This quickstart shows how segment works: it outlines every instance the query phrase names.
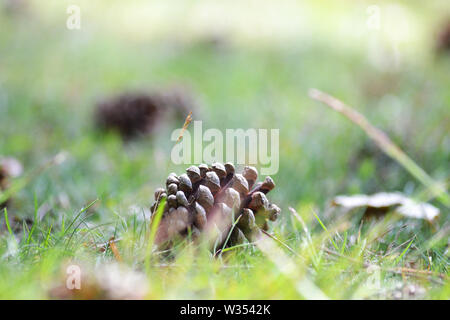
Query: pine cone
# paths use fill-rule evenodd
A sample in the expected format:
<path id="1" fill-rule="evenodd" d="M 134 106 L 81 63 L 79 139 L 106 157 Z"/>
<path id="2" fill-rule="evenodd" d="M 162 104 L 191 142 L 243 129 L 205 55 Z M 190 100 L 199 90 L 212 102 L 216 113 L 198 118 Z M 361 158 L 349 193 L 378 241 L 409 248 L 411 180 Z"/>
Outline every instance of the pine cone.
<path id="1" fill-rule="evenodd" d="M 438 51 L 445 52 L 450 52 L 450 20 L 445 24 L 444 24 L 438 36 L 437 43 L 437 45 Z"/>
<path id="2" fill-rule="evenodd" d="M 263 182 L 257 182 L 258 174 L 256 168 L 247 165 L 241 174 L 235 173 L 234 165 L 230 163 L 223 164 L 215 163 L 210 167 L 204 164 L 189 167 L 184 174 L 178 176 L 174 173 L 170 174 L 166 181 L 166 189 L 158 188 L 155 192 L 155 202 L 150 210 L 154 215 L 162 198 L 166 198 L 167 202 L 164 208 L 162 219 L 158 228 L 155 242 L 159 244 L 166 243 L 178 235 L 185 236 L 190 233 L 195 236 L 206 230 L 218 230 L 218 241 L 223 247 L 233 223 L 239 219 L 231 234 L 227 245 L 234 245 L 242 243 L 245 239 L 252 241 L 258 236 L 260 229 L 268 230 L 268 221 L 275 221 L 281 211 L 279 207 L 269 202 L 265 195 L 276 186 L 273 181 L 268 175 Z"/>
<path id="3" fill-rule="evenodd" d="M 8 15 L 14 16 L 19 15 L 24 15 L 28 12 L 30 4 L 29 1 L 25 0 L 4 0 L 0 5 L 1 9 Z"/>
<path id="4" fill-rule="evenodd" d="M 193 110 L 195 105 L 191 96 L 188 92 L 178 88 L 172 88 L 172 89 L 157 91 L 148 94 L 144 93 L 132 92 L 124 93 L 118 96 L 109 98 L 97 104 L 95 119 L 97 126 L 104 130 L 114 130 L 119 132 L 124 139 L 129 139 L 141 135 L 151 134 L 158 128 L 158 124 L 165 121 L 164 115 L 171 119 L 179 119 L 183 121 L 189 112 Z"/>

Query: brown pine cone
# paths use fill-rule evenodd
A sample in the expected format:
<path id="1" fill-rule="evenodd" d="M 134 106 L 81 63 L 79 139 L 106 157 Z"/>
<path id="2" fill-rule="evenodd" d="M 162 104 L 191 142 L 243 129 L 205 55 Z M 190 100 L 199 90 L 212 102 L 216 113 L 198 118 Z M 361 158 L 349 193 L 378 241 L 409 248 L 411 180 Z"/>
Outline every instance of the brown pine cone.
<path id="1" fill-rule="evenodd" d="M 30 5 L 29 1 L 25 0 L 4 0 L 0 5 L 0 11 L 2 10 L 8 15 L 14 16 L 25 15 L 29 13 Z"/>
<path id="2" fill-rule="evenodd" d="M 149 93 L 129 92 L 104 100 L 97 104 L 95 115 L 95 121 L 97 126 L 103 130 L 114 130 L 121 134 L 122 138 L 129 139 L 141 135 L 151 134 L 157 129 L 159 123 L 169 119 L 178 119 L 183 122 L 190 111 L 193 111 L 195 104 L 190 94 L 186 91 L 179 88 L 172 88 L 170 89 L 157 91 Z"/>
<path id="3" fill-rule="evenodd" d="M 438 35 L 437 44 L 438 51 L 445 52 L 450 52 L 450 20 L 448 20 L 442 27 Z"/>
<path id="4" fill-rule="evenodd" d="M 166 203 L 157 233 L 155 242 L 159 244 L 166 243 L 178 235 L 185 236 L 190 233 L 195 236 L 206 230 L 211 232 L 214 228 L 217 232 L 217 243 L 223 246 L 231 229 L 233 222 L 239 219 L 230 236 L 227 246 L 239 244 L 246 239 L 253 241 L 259 233 L 261 229 L 268 230 L 268 221 L 275 221 L 281 212 L 280 208 L 274 204 L 269 203 L 266 194 L 275 187 L 273 180 L 267 176 L 263 182 L 257 182 L 258 174 L 256 168 L 247 165 L 241 174 L 235 173 L 235 166 L 230 163 L 223 164 L 214 162 L 210 168 L 205 164 L 189 167 L 184 174 L 178 176 L 174 173 L 170 174 L 166 181 L 166 188 L 158 188 L 155 192 L 155 202 L 150 210 L 154 215 L 162 198 L 166 198 Z"/>

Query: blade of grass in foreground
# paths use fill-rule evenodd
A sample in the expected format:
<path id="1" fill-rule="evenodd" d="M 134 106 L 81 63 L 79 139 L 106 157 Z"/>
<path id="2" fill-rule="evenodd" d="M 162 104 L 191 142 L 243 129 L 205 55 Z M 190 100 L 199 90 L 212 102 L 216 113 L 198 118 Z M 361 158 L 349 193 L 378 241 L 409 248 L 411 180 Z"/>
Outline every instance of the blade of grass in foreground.
<path id="1" fill-rule="evenodd" d="M 229 231 L 226 239 L 221 249 L 220 250 L 219 257 L 221 257 L 224 249 L 228 242 L 235 227 L 239 221 L 241 217 L 240 215 L 232 225 Z"/>
<path id="2" fill-rule="evenodd" d="M 321 226 L 326 233 L 329 233 L 328 230 L 316 213 L 313 210 L 313 214 L 318 221 Z M 330 240 L 337 251 L 339 251 L 339 249 L 337 245 L 333 239 L 331 234 L 329 234 L 330 236 Z"/>
<path id="3" fill-rule="evenodd" d="M 151 251 L 156 235 L 163 213 L 166 201 L 164 197 L 159 204 L 158 208 L 151 218 L 150 223 L 150 232 L 146 246 L 145 259 L 145 269 L 147 273 L 148 274 L 150 266 L 151 256 Z"/>
<path id="4" fill-rule="evenodd" d="M 267 237 L 261 237 L 256 241 L 256 245 L 261 251 L 277 268 L 279 272 L 292 281 L 293 286 L 298 293 L 305 299 L 322 300 L 330 299 L 313 281 L 308 273 L 305 265 L 299 265 L 279 248 L 271 238 Z"/>
<path id="5" fill-rule="evenodd" d="M 65 233 L 70 231 L 70 229 L 80 217 L 80 216 L 95 204 L 100 199 L 96 199 L 93 201 L 85 207 L 81 209 L 69 225 L 65 230 L 63 235 L 65 235 L 67 234 Z M 72 239 L 76 232 L 78 227 L 82 222 L 81 222 L 73 229 L 68 239 L 63 241 L 66 241 L 66 244 L 65 249 L 67 250 Z"/>
<path id="6" fill-rule="evenodd" d="M 435 181 L 405 153 L 396 145 L 391 140 L 385 133 L 371 124 L 363 115 L 334 97 L 327 94 L 316 89 L 309 89 L 309 96 L 314 100 L 322 102 L 336 111 L 342 114 L 365 131 L 368 136 L 388 155 L 398 162 L 427 188 L 430 190 L 434 197 L 440 200 L 445 206 L 450 207 L 450 197 L 443 185 Z"/>
<path id="7" fill-rule="evenodd" d="M 411 240 L 407 246 L 403 251 L 400 256 L 396 259 L 396 265 L 399 262 L 406 253 L 410 247 L 413 242 L 415 238 L 415 235 L 412 240 Z"/>
<path id="8" fill-rule="evenodd" d="M 37 198 L 35 194 L 34 201 L 34 217 L 32 227 L 29 233 L 27 239 L 26 244 L 29 245 L 32 239 L 32 236 L 35 230 L 36 226 L 38 222 L 38 207 Z"/>
<path id="9" fill-rule="evenodd" d="M 8 217 L 7 208 L 4 208 L 4 211 L 5 221 L 8 231 L 11 236 L 13 236 L 13 234 L 12 230 L 10 226 Z"/>

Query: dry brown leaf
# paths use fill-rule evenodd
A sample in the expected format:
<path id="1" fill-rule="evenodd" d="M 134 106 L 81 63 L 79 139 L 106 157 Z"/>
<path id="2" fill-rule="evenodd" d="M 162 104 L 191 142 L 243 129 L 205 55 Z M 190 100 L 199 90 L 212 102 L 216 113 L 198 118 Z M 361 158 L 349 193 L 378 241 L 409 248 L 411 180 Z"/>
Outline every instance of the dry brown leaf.
<path id="1" fill-rule="evenodd" d="M 122 261 L 122 259 L 118 249 L 115 243 L 115 238 L 113 237 L 111 237 L 110 241 L 109 239 L 109 244 L 110 248 L 114 255 L 114 256 L 118 262 Z"/>

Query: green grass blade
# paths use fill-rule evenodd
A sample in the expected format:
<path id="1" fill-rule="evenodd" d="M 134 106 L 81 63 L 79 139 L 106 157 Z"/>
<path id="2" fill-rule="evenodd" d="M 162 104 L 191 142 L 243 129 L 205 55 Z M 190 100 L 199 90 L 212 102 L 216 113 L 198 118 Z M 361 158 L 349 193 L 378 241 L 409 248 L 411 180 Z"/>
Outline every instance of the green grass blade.
<path id="1" fill-rule="evenodd" d="M 13 236 L 14 235 L 10 225 L 9 222 L 7 210 L 7 208 L 4 208 L 4 213 L 5 221 L 7 228 L 8 231 L 11 236 Z"/>
<path id="2" fill-rule="evenodd" d="M 412 244 L 415 238 L 414 236 L 412 240 L 411 240 L 407 246 L 396 260 L 396 264 L 400 261 L 407 252 L 410 247 Z"/>
<path id="3" fill-rule="evenodd" d="M 315 212 L 313 212 L 313 214 L 318 221 L 321 226 L 326 233 L 328 233 L 328 230 L 321 220 Z M 330 239 L 334 247 L 338 252 L 339 250 L 339 248 L 335 242 L 332 238 L 331 234 L 330 237 Z"/>
<path id="4" fill-rule="evenodd" d="M 53 227 L 53 225 L 50 225 L 49 229 L 45 238 L 44 244 L 44 248 L 47 248 L 48 246 L 51 233 L 51 231 Z"/>
<path id="5" fill-rule="evenodd" d="M 29 233 L 26 242 L 28 246 L 30 242 L 33 234 L 35 230 L 36 226 L 36 225 L 38 222 L 38 207 L 37 198 L 35 194 L 34 201 L 34 218 L 33 222 L 32 227 Z"/>
<path id="6" fill-rule="evenodd" d="M 159 225 L 161 221 L 164 210 L 164 209 L 166 202 L 166 198 L 162 198 L 160 202 L 157 210 L 151 218 L 150 223 L 150 232 L 148 238 L 147 245 L 146 243 L 145 262 L 145 269 L 147 273 L 149 272 L 151 259 L 151 252 L 156 235 Z"/>
<path id="7" fill-rule="evenodd" d="M 232 232 L 234 229 L 236 225 L 239 221 L 241 217 L 240 215 L 232 225 L 232 227 L 231 227 L 229 232 L 228 233 L 227 237 L 221 249 L 219 256 L 220 258 L 222 255 L 223 251 L 231 236 Z"/>
<path id="8" fill-rule="evenodd" d="M 344 254 L 345 249 L 347 244 L 348 232 L 346 231 L 344 236 L 344 240 L 340 251 L 340 254 Z"/>

